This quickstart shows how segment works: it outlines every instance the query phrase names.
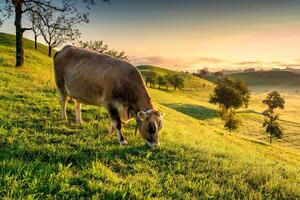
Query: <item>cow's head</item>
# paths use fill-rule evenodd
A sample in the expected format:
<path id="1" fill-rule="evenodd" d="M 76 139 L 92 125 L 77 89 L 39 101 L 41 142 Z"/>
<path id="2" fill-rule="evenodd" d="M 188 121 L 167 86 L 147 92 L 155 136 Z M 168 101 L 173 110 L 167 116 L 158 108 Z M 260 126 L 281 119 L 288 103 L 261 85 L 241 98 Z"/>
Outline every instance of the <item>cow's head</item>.
<path id="1" fill-rule="evenodd" d="M 151 110 L 145 111 L 141 111 L 137 113 L 137 116 L 139 120 L 139 130 L 141 135 L 149 147 L 158 146 L 159 144 L 159 132 L 162 127 L 162 118 L 163 114 L 161 112 L 150 109 Z"/>

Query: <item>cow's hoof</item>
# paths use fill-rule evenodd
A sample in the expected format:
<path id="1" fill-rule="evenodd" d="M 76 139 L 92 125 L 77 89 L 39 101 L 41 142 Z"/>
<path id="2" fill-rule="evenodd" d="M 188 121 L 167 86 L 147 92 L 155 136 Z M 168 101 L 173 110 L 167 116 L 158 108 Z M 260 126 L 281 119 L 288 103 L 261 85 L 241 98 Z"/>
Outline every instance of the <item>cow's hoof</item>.
<path id="1" fill-rule="evenodd" d="M 127 145 L 129 143 L 125 140 L 123 140 L 119 142 L 121 145 Z"/>

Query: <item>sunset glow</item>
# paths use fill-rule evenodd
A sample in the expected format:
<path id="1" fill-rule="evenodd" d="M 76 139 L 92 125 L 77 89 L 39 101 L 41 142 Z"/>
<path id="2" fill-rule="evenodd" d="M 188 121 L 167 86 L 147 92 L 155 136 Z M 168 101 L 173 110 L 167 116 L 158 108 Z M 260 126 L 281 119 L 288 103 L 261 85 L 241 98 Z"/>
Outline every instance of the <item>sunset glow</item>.
<path id="1" fill-rule="evenodd" d="M 231 0 L 221 1 L 202 1 L 190 0 L 186 1 L 168 0 L 162 2 L 157 0 L 149 1 L 127 0 L 129 1 L 112 0 L 112 4 L 98 3 L 90 11 L 90 23 L 81 27 L 83 40 L 103 40 L 115 49 L 124 50 L 131 58 L 131 62 L 136 65 L 143 64 L 159 65 L 180 70 L 195 70 L 204 66 L 214 69 L 227 68 L 264 67 L 300 67 L 300 1 L 291 0 L 281 1 L 277 0 L 255 1 L 237 1 Z M 8 28 L 3 32 L 13 32 L 13 27 L 3 26 Z"/>

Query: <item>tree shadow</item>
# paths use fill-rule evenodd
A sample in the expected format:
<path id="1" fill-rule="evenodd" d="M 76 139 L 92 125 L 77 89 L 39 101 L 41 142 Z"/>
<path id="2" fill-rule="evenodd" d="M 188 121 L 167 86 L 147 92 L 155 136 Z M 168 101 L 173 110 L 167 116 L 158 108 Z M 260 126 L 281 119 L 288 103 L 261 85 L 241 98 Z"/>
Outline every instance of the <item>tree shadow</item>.
<path id="1" fill-rule="evenodd" d="M 253 114 L 264 115 L 260 112 L 259 112 L 252 110 L 244 110 L 242 111 L 237 111 L 237 113 L 251 114 Z"/>
<path id="2" fill-rule="evenodd" d="M 253 143 L 264 146 L 269 146 L 269 144 L 264 141 L 255 140 L 255 139 L 242 138 L 243 140 Z"/>
<path id="3" fill-rule="evenodd" d="M 217 113 L 216 110 L 201 106 L 197 105 L 185 104 L 177 103 L 175 104 L 162 104 L 165 106 L 173 109 L 184 114 L 192 117 L 199 120 L 213 119 L 213 118 L 217 117 Z"/>

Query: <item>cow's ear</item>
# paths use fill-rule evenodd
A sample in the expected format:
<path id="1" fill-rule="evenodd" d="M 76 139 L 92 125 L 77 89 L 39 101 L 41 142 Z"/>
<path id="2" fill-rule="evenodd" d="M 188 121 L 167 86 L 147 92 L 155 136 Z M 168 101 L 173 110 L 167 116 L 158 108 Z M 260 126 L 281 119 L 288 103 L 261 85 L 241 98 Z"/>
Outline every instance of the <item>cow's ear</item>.
<path id="1" fill-rule="evenodd" d="M 146 119 L 147 115 L 147 113 L 143 111 L 139 111 L 137 114 L 138 119 L 142 121 L 144 121 Z"/>

